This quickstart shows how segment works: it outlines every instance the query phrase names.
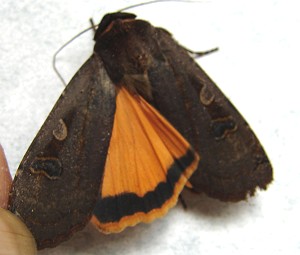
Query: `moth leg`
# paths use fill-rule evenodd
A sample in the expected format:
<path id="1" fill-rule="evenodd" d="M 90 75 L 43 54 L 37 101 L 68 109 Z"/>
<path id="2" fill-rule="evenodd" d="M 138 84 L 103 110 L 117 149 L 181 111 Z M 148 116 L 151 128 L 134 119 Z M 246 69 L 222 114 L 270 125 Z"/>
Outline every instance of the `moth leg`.
<path id="1" fill-rule="evenodd" d="M 178 196 L 180 202 L 182 206 L 185 210 L 187 209 L 187 205 L 184 199 L 182 194 L 180 194 L 179 197 Z"/>
<path id="2" fill-rule="evenodd" d="M 189 54 L 192 58 L 198 58 L 209 54 L 215 52 L 219 50 L 219 48 L 217 47 L 211 49 L 210 50 L 204 51 L 202 51 L 196 52 L 186 48 L 184 48 Z"/>
<path id="3" fill-rule="evenodd" d="M 93 27 L 94 35 L 96 33 L 96 29 L 97 25 L 96 26 L 92 18 L 89 19 L 92 29 Z"/>

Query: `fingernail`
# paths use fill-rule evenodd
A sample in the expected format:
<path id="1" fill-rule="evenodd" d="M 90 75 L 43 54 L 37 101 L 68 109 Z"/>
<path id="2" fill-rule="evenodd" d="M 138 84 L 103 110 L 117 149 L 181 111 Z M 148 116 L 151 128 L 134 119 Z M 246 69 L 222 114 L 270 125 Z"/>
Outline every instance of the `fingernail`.
<path id="1" fill-rule="evenodd" d="M 2 147 L 0 143 L 0 207 L 3 208 L 7 208 L 9 194 L 12 182 L 12 178 L 9 171 L 6 159 L 3 148 Z"/>
<path id="2" fill-rule="evenodd" d="M 32 235 L 28 229 L 22 221 L 15 215 L 8 211 L 4 209 L 0 208 L 0 254 L 28 255 L 32 255 L 37 254 L 36 245 L 35 241 Z"/>

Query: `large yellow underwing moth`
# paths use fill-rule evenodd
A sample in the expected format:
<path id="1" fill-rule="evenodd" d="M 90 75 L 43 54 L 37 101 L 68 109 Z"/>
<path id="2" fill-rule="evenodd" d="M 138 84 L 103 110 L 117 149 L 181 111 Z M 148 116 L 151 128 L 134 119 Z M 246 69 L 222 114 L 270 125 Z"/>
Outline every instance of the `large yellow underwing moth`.
<path id="1" fill-rule="evenodd" d="M 182 189 L 186 187 L 224 201 L 239 201 L 254 193 L 256 188 L 266 189 L 268 183 L 272 182 L 272 167 L 260 143 L 244 119 L 201 68 L 197 65 L 187 50 L 179 45 L 165 29 L 155 27 L 143 20 L 138 20 L 134 14 L 118 12 L 105 15 L 96 31 L 94 53 L 80 69 L 65 89 L 26 153 L 21 163 L 14 179 L 9 202 L 9 209 L 23 220 L 36 239 L 38 248 L 52 247 L 67 239 L 76 231 L 83 228 L 90 219 L 103 232 L 108 233 L 117 232 L 141 222 L 149 222 L 166 214 L 168 210 L 176 204 Z"/>

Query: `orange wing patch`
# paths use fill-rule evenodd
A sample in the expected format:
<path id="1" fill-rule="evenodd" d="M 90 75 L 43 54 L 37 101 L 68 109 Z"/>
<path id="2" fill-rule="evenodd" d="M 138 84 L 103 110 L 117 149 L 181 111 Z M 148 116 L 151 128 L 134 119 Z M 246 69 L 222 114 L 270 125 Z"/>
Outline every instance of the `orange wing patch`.
<path id="1" fill-rule="evenodd" d="M 130 94 L 123 86 L 118 93 L 116 101 L 116 109 L 113 129 L 100 192 L 101 195 L 97 202 L 92 221 L 104 233 L 119 232 L 128 226 L 133 226 L 140 222 L 149 222 L 166 214 L 168 210 L 176 204 L 179 195 L 183 188 L 187 183 L 188 179 L 197 168 L 199 160 L 198 156 L 178 131 L 157 111 L 140 96 Z"/>

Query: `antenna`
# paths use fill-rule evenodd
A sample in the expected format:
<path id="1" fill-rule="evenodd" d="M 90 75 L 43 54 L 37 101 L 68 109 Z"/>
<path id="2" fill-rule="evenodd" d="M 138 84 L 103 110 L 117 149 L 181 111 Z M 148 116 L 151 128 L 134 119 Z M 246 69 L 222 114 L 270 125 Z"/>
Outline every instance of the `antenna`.
<path id="1" fill-rule="evenodd" d="M 142 3 L 131 5 L 124 8 L 118 10 L 118 12 L 121 12 L 134 8 L 146 5 L 155 4 L 153 3 L 168 2 L 176 2 L 193 3 L 199 3 L 199 1 L 187 0 L 154 0 L 150 1 Z"/>
<path id="2" fill-rule="evenodd" d="M 95 29 L 94 26 L 93 26 L 86 29 L 85 29 L 73 37 L 68 41 L 65 43 L 54 53 L 53 58 L 52 65 L 55 72 L 59 78 L 65 86 L 67 85 L 61 74 L 59 72 L 56 66 L 56 58 L 59 53 L 69 44 L 77 38 L 83 34 L 90 30 Z"/>

